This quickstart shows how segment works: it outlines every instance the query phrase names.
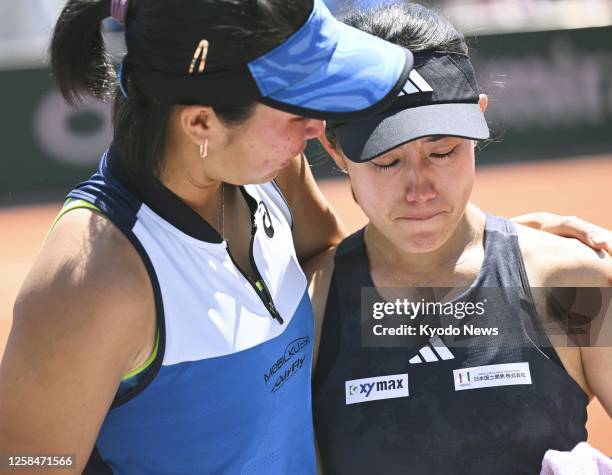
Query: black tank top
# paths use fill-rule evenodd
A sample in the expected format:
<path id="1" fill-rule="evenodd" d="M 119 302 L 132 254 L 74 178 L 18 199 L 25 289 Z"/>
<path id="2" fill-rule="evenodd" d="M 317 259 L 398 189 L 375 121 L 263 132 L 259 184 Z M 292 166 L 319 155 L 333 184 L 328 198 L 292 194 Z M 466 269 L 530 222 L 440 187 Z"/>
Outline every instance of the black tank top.
<path id="1" fill-rule="evenodd" d="M 566 371 L 550 342 L 532 305 L 518 304 L 515 297 L 486 308 L 484 318 L 489 326 L 500 327 L 499 337 L 478 338 L 478 344 L 451 348 L 445 345 L 445 337 L 425 341 L 425 347 L 366 348 L 361 345 L 360 299 L 362 287 L 373 287 L 362 230 L 343 241 L 337 250 L 326 310 L 315 376 L 313 397 L 316 432 L 325 474 L 487 474 L 538 474 L 546 449 L 569 450 L 587 438 L 586 426 L 588 397 Z M 480 288 L 497 287 L 502 299 L 505 293 L 522 288 L 528 298 L 531 294 L 515 228 L 509 220 L 487 215 L 485 230 L 485 256 L 480 272 L 468 292 L 477 294 Z M 395 375 L 381 384 L 398 384 L 400 395 L 407 385 L 407 396 L 354 403 L 359 384 L 351 381 Z M 506 385 L 494 377 L 508 378 L 530 379 L 530 384 Z M 513 328 L 512 341 L 504 341 L 504 329 Z M 463 385 L 472 385 L 470 390 L 461 390 Z"/>

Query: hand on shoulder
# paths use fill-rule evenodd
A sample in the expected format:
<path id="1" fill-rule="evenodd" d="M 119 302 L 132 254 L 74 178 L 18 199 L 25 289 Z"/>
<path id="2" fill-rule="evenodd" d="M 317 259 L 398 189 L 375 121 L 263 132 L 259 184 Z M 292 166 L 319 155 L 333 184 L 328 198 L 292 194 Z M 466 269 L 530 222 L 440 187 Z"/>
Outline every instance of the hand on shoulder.
<path id="1" fill-rule="evenodd" d="M 520 246 L 532 287 L 607 287 L 612 285 L 612 256 L 605 252 L 588 247 L 576 239 L 561 237 L 520 225 L 515 224 L 518 233 Z"/>

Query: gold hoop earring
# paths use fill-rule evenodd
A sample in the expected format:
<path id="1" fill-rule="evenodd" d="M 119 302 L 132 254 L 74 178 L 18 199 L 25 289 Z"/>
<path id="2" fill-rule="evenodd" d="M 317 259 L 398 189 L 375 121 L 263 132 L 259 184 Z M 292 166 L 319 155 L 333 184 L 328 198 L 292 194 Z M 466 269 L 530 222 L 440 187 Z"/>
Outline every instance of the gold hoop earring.
<path id="1" fill-rule="evenodd" d="M 207 140 L 206 138 L 204 143 L 200 145 L 200 157 L 204 159 L 205 158 L 207 157 L 208 151 L 208 138 Z"/>

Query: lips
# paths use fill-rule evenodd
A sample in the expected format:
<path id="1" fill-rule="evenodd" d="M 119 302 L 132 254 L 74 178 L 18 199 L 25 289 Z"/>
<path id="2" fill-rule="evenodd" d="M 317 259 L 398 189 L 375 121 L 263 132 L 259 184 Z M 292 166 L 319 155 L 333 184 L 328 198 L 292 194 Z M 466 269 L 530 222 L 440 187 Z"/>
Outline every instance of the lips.
<path id="1" fill-rule="evenodd" d="M 440 211 L 438 212 L 426 212 L 416 213 L 408 215 L 398 217 L 397 219 L 407 220 L 412 221 L 426 221 L 444 213 L 444 211 Z"/>

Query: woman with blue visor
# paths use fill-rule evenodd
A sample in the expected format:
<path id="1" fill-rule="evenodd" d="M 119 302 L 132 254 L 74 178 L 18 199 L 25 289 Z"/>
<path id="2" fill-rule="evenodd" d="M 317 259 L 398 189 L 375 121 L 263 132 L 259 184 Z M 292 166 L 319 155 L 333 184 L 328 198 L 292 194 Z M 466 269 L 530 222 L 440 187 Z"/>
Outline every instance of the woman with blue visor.
<path id="1" fill-rule="evenodd" d="M 211 473 L 312 474 L 315 470 L 310 384 L 314 325 L 301 262 L 339 242 L 345 232 L 317 188 L 302 156 L 306 141 L 322 134 L 325 120 L 361 119 L 387 107 L 404 87 L 412 66 L 411 52 L 335 21 L 321 0 L 133 0 L 69 0 L 58 21 L 51 45 L 52 70 L 65 97 L 73 103 L 86 94 L 105 99 L 112 95 L 114 138 L 94 175 L 71 191 L 16 301 L 14 322 L 0 374 L 0 453 L 76 454 L 76 471 L 88 473 L 198 474 Z M 121 62 L 118 87 L 104 49 L 100 23 L 110 15 L 125 25 L 127 54 Z"/>
<path id="2" fill-rule="evenodd" d="M 63 95 L 72 103 L 87 93 L 103 99 L 115 91 L 113 113 L 114 139 L 95 174 L 70 192 L 60 218 L 53 227 L 15 305 L 15 320 L 2 369 L 0 416 L 2 453 L 75 453 L 77 470 L 89 473 L 315 473 L 310 391 L 313 320 L 300 261 L 326 249 L 341 238 L 343 230 L 323 199 L 300 156 L 308 140 L 323 133 L 323 119 L 362 117 L 379 109 L 395 97 L 411 71 L 411 52 L 337 22 L 320 0 L 182 0 L 178 1 L 70 0 L 59 17 L 50 47 L 53 71 Z M 110 15 L 124 24 L 127 53 L 121 64 L 117 90 L 101 33 L 101 22 Z"/>
<path id="3" fill-rule="evenodd" d="M 451 24 L 432 11 L 417 4 L 403 3 L 349 16 L 346 23 L 411 49 L 415 57 L 414 70 L 393 105 L 367 119 L 329 124 L 323 143 L 339 167 L 347 172 L 355 199 L 369 219 L 368 225 L 305 267 L 312 276 L 313 304 L 318 330 L 313 396 L 315 428 L 325 474 L 539 474 L 546 450 L 569 451 L 586 438 L 587 405 L 595 394 L 612 416 L 612 333 L 601 331 L 612 316 L 612 258 L 574 241 L 557 237 L 485 213 L 469 203 L 474 182 L 475 144 L 490 137 L 485 117 L 487 97 L 480 92 L 464 39 Z"/>

